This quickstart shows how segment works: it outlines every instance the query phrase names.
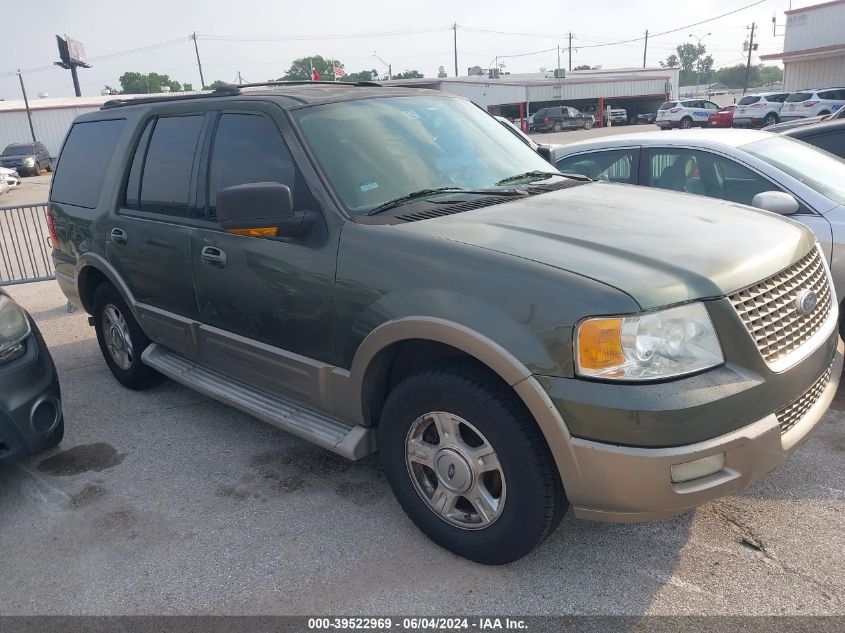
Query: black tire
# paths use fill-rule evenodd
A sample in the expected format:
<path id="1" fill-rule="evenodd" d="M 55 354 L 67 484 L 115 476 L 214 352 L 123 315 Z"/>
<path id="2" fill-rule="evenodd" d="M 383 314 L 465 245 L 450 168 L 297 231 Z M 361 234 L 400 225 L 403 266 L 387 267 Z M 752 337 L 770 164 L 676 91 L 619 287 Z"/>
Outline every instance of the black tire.
<path id="1" fill-rule="evenodd" d="M 562 130 L 562 126 L 561 122 L 557 121 L 556 120 L 553 124 L 552 129 L 553 132 L 559 132 Z"/>
<path id="2" fill-rule="evenodd" d="M 48 173 L 52 173 L 53 172 L 53 168 L 52 161 L 49 161 L 47 165 L 46 170 Z"/>
<path id="3" fill-rule="evenodd" d="M 40 164 L 36 161 L 33 168 L 33 176 L 40 176 L 41 174 L 41 169 Z"/>
<path id="4" fill-rule="evenodd" d="M 818 116 L 825 116 L 831 114 L 831 112 L 826 110 L 818 113 Z"/>
<path id="5" fill-rule="evenodd" d="M 383 408 L 379 429 L 379 448 L 382 465 L 395 496 L 411 520 L 435 543 L 458 555 L 482 564 L 501 565 L 515 561 L 529 553 L 552 533 L 559 523 L 568 505 L 553 458 L 535 421 L 516 395 L 486 368 L 472 363 L 456 362 L 436 366 L 405 379 L 390 392 Z M 417 420 L 429 412 L 445 412 L 462 418 L 477 428 L 497 454 L 504 478 L 507 492 L 498 518 L 484 528 L 467 529 L 452 524 L 432 509 L 415 486 L 406 459 L 406 447 L 409 431 Z"/>
<path id="6" fill-rule="evenodd" d="M 141 362 L 141 355 L 150 342 L 136 321 L 124 300 L 111 284 L 104 282 L 97 287 L 94 298 L 93 307 L 93 318 L 98 342 L 103 356 L 110 370 L 117 380 L 130 389 L 137 390 L 145 388 L 162 380 L 163 376 Z M 104 322 L 104 312 L 109 305 L 116 308 L 125 321 L 132 347 L 129 365 L 125 368 L 120 367 L 114 359 L 106 341 L 106 334 Z"/>
<path id="7" fill-rule="evenodd" d="M 588 130 L 592 129 L 593 125 L 593 121 L 587 119 L 584 123 L 583 128 L 584 130 Z"/>
<path id="8" fill-rule="evenodd" d="M 777 124 L 779 121 L 779 117 L 774 113 L 768 113 L 764 119 L 763 123 L 763 127 L 765 127 Z"/>
<path id="9" fill-rule="evenodd" d="M 689 117 L 684 117 L 680 122 L 679 128 L 683 129 L 691 129 L 693 125 L 693 120 Z"/>
<path id="10" fill-rule="evenodd" d="M 49 434 L 45 446 L 45 450 L 57 446 L 63 439 L 65 427 L 64 426 L 64 420 L 62 416 L 56 425 Z"/>

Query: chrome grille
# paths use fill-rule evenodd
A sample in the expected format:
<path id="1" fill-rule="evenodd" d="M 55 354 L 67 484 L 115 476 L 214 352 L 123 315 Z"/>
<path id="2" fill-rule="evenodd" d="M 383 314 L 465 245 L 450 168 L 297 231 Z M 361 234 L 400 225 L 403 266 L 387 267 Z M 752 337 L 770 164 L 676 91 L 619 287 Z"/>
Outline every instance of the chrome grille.
<path id="1" fill-rule="evenodd" d="M 822 375 L 810 388 L 797 398 L 775 413 L 780 426 L 781 434 L 784 434 L 796 425 L 818 400 L 831 379 L 832 365 Z"/>
<path id="2" fill-rule="evenodd" d="M 730 301 L 755 341 L 759 351 L 769 366 L 783 359 L 797 349 L 817 332 L 825 322 L 832 308 L 832 295 L 823 259 L 818 248 L 813 248 L 805 257 L 786 269 L 765 280 L 737 292 L 729 297 Z M 817 306 L 808 314 L 800 313 L 795 305 L 796 299 L 806 290 L 813 290 L 817 296 Z"/>

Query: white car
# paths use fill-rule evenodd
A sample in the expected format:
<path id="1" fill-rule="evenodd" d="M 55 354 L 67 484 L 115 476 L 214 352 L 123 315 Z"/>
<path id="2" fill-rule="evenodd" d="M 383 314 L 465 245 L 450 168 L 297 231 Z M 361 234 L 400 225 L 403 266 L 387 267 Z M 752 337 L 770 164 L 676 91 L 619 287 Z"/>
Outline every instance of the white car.
<path id="1" fill-rule="evenodd" d="M 831 88 L 829 89 L 821 89 L 803 90 L 790 94 L 785 101 L 781 113 L 781 120 L 786 121 L 809 117 L 824 116 L 836 112 L 845 105 L 845 88 Z"/>
<path id="2" fill-rule="evenodd" d="M 17 171 L 13 169 L 0 167 L 0 181 L 5 182 L 9 188 L 14 188 L 20 185 L 21 179 Z"/>
<path id="3" fill-rule="evenodd" d="M 720 109 L 718 105 L 711 101 L 700 99 L 687 99 L 676 101 L 669 101 L 664 103 L 657 112 L 656 125 L 662 129 L 678 128 L 687 129 L 697 126 L 704 127 L 708 125 L 710 116 Z"/>
<path id="4" fill-rule="evenodd" d="M 8 184 L 5 180 L 0 179 L 0 195 L 7 193 L 10 189 L 10 188 Z"/>
<path id="5" fill-rule="evenodd" d="M 790 93 L 778 92 L 770 92 L 744 96 L 738 101 L 733 117 L 733 127 L 750 127 L 774 125 L 779 122 L 782 106 Z"/>

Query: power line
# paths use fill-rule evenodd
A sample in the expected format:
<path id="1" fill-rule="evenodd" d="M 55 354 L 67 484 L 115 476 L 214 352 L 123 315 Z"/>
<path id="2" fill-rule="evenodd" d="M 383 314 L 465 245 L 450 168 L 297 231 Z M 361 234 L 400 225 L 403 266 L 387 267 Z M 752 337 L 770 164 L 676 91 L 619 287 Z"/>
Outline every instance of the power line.
<path id="1" fill-rule="evenodd" d="M 313 41 L 339 39 L 350 39 L 376 37 L 385 37 L 453 30 L 453 24 L 452 25 L 438 26 L 388 31 L 338 34 L 297 35 L 275 36 L 224 35 L 212 34 L 197 34 L 197 39 L 220 41 L 261 42 Z"/>

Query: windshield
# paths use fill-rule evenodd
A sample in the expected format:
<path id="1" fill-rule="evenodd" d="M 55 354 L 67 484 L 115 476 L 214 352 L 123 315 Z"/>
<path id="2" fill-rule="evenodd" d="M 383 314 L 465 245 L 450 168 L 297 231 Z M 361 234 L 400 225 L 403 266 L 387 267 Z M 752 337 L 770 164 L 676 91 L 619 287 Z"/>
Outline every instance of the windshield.
<path id="1" fill-rule="evenodd" d="M 495 187 L 498 182 L 512 176 L 532 171 L 555 171 L 544 159 L 493 118 L 465 99 L 434 96 L 365 99 L 304 108 L 293 114 L 323 171 L 351 213 L 364 214 L 387 202 L 416 191 L 446 187 L 475 189 Z"/>
<path id="2" fill-rule="evenodd" d="M 35 154 L 33 146 L 29 145 L 11 145 L 6 147 L 3 153 L 3 156 L 9 156 L 24 155 Z"/>
<path id="3" fill-rule="evenodd" d="M 814 190 L 840 205 L 845 204 L 845 161 L 829 153 L 797 140 L 784 137 L 777 137 L 750 143 L 739 148 L 788 174 Z"/>

